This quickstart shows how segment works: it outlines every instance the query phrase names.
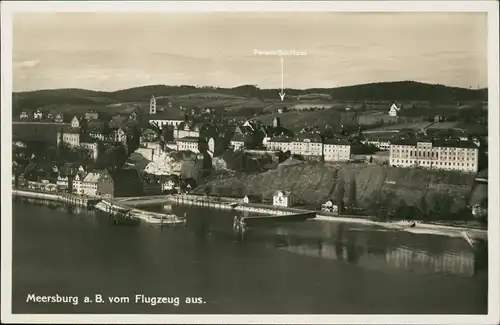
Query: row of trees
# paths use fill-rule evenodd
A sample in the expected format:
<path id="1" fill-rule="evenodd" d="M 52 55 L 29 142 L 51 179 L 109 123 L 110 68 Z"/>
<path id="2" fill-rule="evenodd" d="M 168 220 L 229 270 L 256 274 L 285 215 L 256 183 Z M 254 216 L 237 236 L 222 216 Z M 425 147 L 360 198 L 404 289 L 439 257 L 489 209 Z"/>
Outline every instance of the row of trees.
<path id="1" fill-rule="evenodd" d="M 448 194 L 436 194 L 432 196 L 430 200 L 424 195 L 414 204 L 409 204 L 402 199 L 395 199 L 395 194 L 388 192 L 381 192 L 374 198 L 366 200 L 367 207 L 366 211 L 371 214 L 383 219 L 388 219 L 401 220 L 401 219 L 434 221 L 441 220 L 469 220 L 473 218 L 470 210 L 464 206 L 463 208 L 456 210 L 453 197 Z"/>
<path id="2" fill-rule="evenodd" d="M 448 194 L 434 194 L 429 201 L 425 195 L 413 205 L 407 203 L 402 199 L 395 201 L 394 193 L 385 192 L 381 192 L 374 198 L 367 198 L 364 203 L 367 205 L 365 212 L 379 217 L 385 219 L 393 219 L 398 220 L 402 219 L 435 221 L 440 220 L 471 220 L 473 217 L 470 209 L 465 206 L 456 210 L 454 198 Z M 345 181 L 341 178 L 338 182 L 335 201 L 339 208 L 339 212 L 344 213 L 355 213 L 358 209 L 357 202 L 356 179 L 351 179 L 348 187 L 347 202 L 345 200 Z"/>

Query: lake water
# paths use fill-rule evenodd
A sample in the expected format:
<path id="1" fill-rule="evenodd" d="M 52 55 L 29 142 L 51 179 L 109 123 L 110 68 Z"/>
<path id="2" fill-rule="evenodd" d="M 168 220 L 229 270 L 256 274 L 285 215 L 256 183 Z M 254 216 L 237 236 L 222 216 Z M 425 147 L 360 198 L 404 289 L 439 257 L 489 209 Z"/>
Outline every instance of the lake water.
<path id="1" fill-rule="evenodd" d="M 51 208 L 13 200 L 13 313 L 265 313 L 372 314 L 487 314 L 487 271 L 484 252 L 474 252 L 464 239 L 441 236 L 404 233 L 370 226 L 322 221 L 254 225 L 241 242 L 232 231 L 233 212 L 187 207 L 174 207 L 174 212 L 188 217 L 187 225 L 182 227 L 162 228 L 144 224 L 137 226 L 113 226 L 105 215 L 95 212 Z M 79 304 L 25 302 L 29 294 L 79 296 Z M 159 304 L 135 303 L 135 294 L 142 294 L 148 297 L 181 297 L 178 307 L 174 303 Z M 92 298 L 101 293 L 106 303 L 83 303 L 84 295 Z M 109 303 L 107 297 L 130 297 L 130 303 Z M 185 303 L 185 297 L 202 299 L 203 303 Z"/>

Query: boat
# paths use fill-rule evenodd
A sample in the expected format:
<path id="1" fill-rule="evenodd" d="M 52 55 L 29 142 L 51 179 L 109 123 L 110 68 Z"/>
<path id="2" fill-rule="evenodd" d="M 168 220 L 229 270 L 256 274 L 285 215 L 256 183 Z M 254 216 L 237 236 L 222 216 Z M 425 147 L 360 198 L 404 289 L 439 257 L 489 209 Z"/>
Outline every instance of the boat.
<path id="1" fill-rule="evenodd" d="M 417 224 L 415 221 L 411 220 L 401 220 L 399 221 L 394 221 L 385 223 L 384 226 L 392 228 L 402 229 L 411 228 L 415 228 Z"/>
<path id="2" fill-rule="evenodd" d="M 474 242 L 471 237 L 470 237 L 466 231 L 462 231 L 461 234 L 462 236 L 468 243 L 472 248 L 475 248 L 475 246 Z"/>
<path id="3" fill-rule="evenodd" d="M 130 218 L 137 219 L 151 224 L 160 225 L 177 225 L 186 223 L 186 219 L 178 216 L 174 214 L 168 214 L 152 212 L 130 207 L 122 206 L 115 204 L 106 200 L 103 200 L 95 205 L 95 208 L 101 211 L 115 215 L 126 215 Z"/>
<path id="4" fill-rule="evenodd" d="M 155 225 L 167 226 L 168 225 L 180 225 L 186 223 L 186 219 L 178 216 L 174 214 L 165 214 L 146 211 L 134 209 L 132 211 L 132 215 L 137 218 L 148 223 Z"/>

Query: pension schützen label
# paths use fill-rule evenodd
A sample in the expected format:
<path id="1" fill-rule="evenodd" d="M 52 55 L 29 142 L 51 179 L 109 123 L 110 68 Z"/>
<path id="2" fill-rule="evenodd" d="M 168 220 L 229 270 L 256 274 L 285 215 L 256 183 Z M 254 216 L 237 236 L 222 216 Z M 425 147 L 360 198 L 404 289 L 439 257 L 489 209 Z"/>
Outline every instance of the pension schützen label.
<path id="1" fill-rule="evenodd" d="M 302 51 L 293 49 L 283 50 L 285 49 L 269 50 L 254 49 L 253 51 L 254 55 L 259 56 L 306 56 L 308 55 L 306 51 Z"/>

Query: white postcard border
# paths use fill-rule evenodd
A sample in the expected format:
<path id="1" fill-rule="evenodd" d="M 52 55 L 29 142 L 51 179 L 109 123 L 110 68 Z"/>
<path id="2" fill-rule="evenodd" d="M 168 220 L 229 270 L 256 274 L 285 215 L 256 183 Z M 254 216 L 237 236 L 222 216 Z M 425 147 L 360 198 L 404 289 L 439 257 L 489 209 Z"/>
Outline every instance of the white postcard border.
<path id="1" fill-rule="evenodd" d="M 268 2 L 262 1 L 200 1 L 184 2 L 178 1 L 164 2 L 156 1 L 114 2 L 110 1 L 94 2 L 83 2 L 5 1 L 1 3 L 2 61 L 1 98 L 2 102 L 1 119 L 2 144 L 1 148 L 2 160 L 2 218 L 1 222 L 2 230 L 2 257 L 1 261 L 2 275 L 2 302 L 1 306 L 2 322 L 23 323 L 211 323 L 304 323 L 331 324 L 335 323 L 370 324 L 380 323 L 411 324 L 499 324 L 499 247 L 500 247 L 498 166 L 499 156 L 499 100 L 498 1 L 398 1 L 394 2 L 372 1 L 327 2 L 323 1 Z M 139 11 L 143 12 L 178 11 L 190 12 L 225 11 L 332 11 L 358 12 L 362 11 L 447 12 L 488 12 L 488 53 L 489 123 L 489 178 L 488 195 L 495 199 L 489 201 L 489 314 L 476 316 L 470 315 L 286 315 L 118 315 L 111 314 L 101 315 L 29 315 L 11 314 L 12 213 L 11 188 L 11 165 L 12 113 L 11 109 L 12 93 L 12 13 L 19 11 L 42 12 L 62 11 L 85 12 L 122 12 Z"/>

